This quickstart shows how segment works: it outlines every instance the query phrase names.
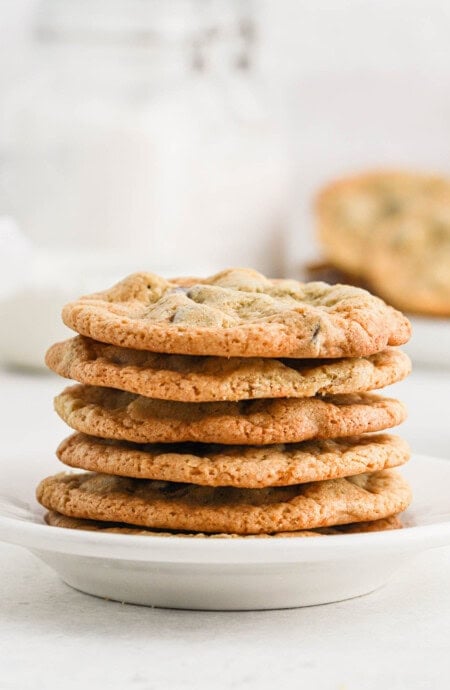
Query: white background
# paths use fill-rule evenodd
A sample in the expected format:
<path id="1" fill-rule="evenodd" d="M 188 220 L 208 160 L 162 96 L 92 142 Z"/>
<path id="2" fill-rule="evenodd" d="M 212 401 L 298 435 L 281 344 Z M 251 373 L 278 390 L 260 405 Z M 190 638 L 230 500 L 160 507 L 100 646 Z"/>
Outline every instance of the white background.
<path id="1" fill-rule="evenodd" d="M 371 166 L 393 165 L 418 167 L 450 172 L 450 3 L 445 0 L 254 0 L 253 4 L 259 23 L 261 68 L 268 85 L 271 104 L 287 134 L 293 163 L 293 183 L 287 251 L 289 267 L 294 270 L 297 261 L 314 253 L 310 210 L 311 198 L 318 185 L 338 174 Z M 10 88 L 26 76 L 26 52 L 29 27 L 36 0 L 0 0 L 0 107 Z"/>

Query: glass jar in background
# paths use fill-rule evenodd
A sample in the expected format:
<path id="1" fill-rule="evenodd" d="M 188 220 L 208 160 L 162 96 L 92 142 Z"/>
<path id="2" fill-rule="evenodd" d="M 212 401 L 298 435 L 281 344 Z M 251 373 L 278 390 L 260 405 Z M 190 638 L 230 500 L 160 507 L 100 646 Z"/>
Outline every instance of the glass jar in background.
<path id="1" fill-rule="evenodd" d="M 256 33 L 251 7 L 243 0 L 44 0 L 40 5 L 35 24 L 35 56 L 28 82 L 9 98 L 5 129 L 6 190 L 0 204 L 32 242 L 59 262 L 63 254 L 66 273 L 72 256 L 81 291 L 104 286 L 103 273 L 119 275 L 129 270 L 146 269 L 167 274 L 206 273 L 231 265 L 251 265 L 274 276 L 282 274 L 288 174 L 283 138 L 271 117 L 255 65 Z M 89 255 L 89 267 L 82 258 Z"/>

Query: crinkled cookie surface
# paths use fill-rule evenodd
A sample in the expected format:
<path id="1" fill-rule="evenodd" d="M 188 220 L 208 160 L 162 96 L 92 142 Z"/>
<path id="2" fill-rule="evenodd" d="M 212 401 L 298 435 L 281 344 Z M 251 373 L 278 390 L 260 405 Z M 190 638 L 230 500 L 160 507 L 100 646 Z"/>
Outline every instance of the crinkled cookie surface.
<path id="1" fill-rule="evenodd" d="M 406 417 L 406 409 L 400 401 L 368 393 L 327 397 L 267 399 L 234 402 L 190 403 L 158 400 L 109 388 L 76 385 L 66 389 L 55 398 L 55 409 L 64 421 L 75 430 L 94 436 L 143 443 L 195 442 L 252 445 L 265 445 L 277 443 L 293 443 L 309 439 L 342 437 L 383 430 L 400 424 Z"/>
<path id="2" fill-rule="evenodd" d="M 286 397 L 309 397 L 319 394 L 334 394 L 357 393 L 384 387 L 402 379 L 410 372 L 411 364 L 407 355 L 397 348 L 391 348 L 364 358 L 355 358 L 324 360 L 210 357 L 164 354 L 127 349 L 78 336 L 54 345 L 47 351 L 46 364 L 56 373 L 84 384 L 110 387 L 158 399 L 191 402 L 199 402 Z"/>
<path id="3" fill-rule="evenodd" d="M 398 516 L 393 516 L 383 519 L 365 522 L 347 524 L 334 527 L 318 528 L 314 530 L 309 530 L 263 534 L 240 535 L 236 534 L 215 533 L 164 531 L 140 527 L 135 527 L 121 523 L 104 522 L 77 518 L 71 518 L 50 510 L 45 516 L 45 520 L 48 525 L 62 528 L 93 531 L 105 533 L 124 534 L 135 536 L 202 538 L 228 539 L 243 538 L 275 538 L 298 537 L 309 537 L 368 532 L 385 531 L 402 528 L 402 523 Z"/>
<path id="4" fill-rule="evenodd" d="M 100 474 L 60 474 L 44 479 L 37 488 L 37 498 L 45 508 L 70 517 L 123 523 L 150 528 L 221 533 L 254 534 L 304 530 L 349 523 L 383 519 L 403 511 L 410 503 L 411 493 L 407 482 L 394 469 L 339 479 L 282 487 L 259 489 L 238 489 L 231 487 L 215 488 L 126 478 Z"/>
<path id="5" fill-rule="evenodd" d="M 406 317 L 366 291 L 346 285 L 331 286 L 324 283 L 303 283 L 293 280 L 271 280 L 251 269 L 229 269 L 207 279 L 182 278 L 169 281 L 149 273 L 135 273 L 108 290 L 78 299 L 63 308 L 63 321 L 78 333 L 99 341 L 129 348 L 156 352 L 231 357 L 292 357 L 296 358 L 353 357 L 366 356 L 383 350 L 389 345 L 400 345 L 410 338 L 410 325 Z"/>
<path id="6" fill-rule="evenodd" d="M 407 443 L 398 436 L 383 434 L 267 446 L 227 446 L 203 444 L 178 444 L 142 445 L 102 439 L 82 434 L 74 434 L 62 442 L 57 451 L 58 458 L 68 466 L 101 473 L 130 477 L 188 483 L 209 486 L 232 486 L 246 488 L 261 488 L 269 486 L 282 486 L 347 476 L 394 467 L 406 462 L 410 455 Z"/>

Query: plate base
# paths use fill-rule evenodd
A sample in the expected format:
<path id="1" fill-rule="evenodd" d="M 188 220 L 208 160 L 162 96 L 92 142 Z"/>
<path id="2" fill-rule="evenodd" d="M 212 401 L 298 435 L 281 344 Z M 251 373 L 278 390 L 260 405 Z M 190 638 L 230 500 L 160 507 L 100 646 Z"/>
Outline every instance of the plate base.
<path id="1" fill-rule="evenodd" d="M 66 584 L 78 590 L 101 598 L 123 602 L 154 607 L 199 610 L 260 610 L 294 608 L 329 603 L 357 597 L 369 593 L 385 584 L 393 572 L 408 559 L 408 555 L 377 556 L 373 558 L 361 557 L 325 563 L 321 561 L 297 563 L 236 565 L 192 564 L 166 563 L 118 560 L 75 556 L 34 550 L 34 554 L 59 573 Z"/>

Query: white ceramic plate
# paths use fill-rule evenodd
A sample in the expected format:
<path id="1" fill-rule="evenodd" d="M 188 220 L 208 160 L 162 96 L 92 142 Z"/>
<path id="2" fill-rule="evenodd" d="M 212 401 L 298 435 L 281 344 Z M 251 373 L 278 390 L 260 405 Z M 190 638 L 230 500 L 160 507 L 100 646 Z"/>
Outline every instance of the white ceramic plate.
<path id="1" fill-rule="evenodd" d="M 421 317 L 417 316 L 409 316 L 413 329 L 412 338 L 406 345 L 402 347 L 410 356 L 414 364 L 423 364 L 435 367 L 450 367 L 450 318 Z"/>
<path id="2" fill-rule="evenodd" d="M 332 602 L 365 594 L 385 584 L 393 572 L 420 551 L 450 543 L 450 461 L 416 455 L 402 471 L 414 487 L 414 504 L 404 515 L 405 529 L 386 532 L 303 538 L 265 540 L 255 539 L 212 540 L 103 534 L 51 527 L 43 524 L 43 511 L 34 501 L 34 486 L 45 473 L 38 470 L 45 463 L 36 458 L 26 459 L 26 473 L 23 462 L 0 463 L 0 539 L 27 548 L 58 572 L 65 582 L 76 589 L 102 597 L 132 603 L 164 607 L 223 610 L 287 608 Z"/>

